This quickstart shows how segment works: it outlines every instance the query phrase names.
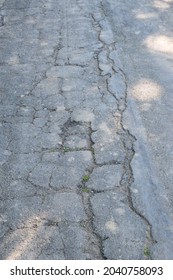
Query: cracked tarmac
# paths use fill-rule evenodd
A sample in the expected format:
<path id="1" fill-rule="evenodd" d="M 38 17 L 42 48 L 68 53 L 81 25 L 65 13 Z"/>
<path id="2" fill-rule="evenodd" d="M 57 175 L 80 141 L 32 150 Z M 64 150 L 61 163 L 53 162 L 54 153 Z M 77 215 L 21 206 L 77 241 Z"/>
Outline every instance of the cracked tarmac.
<path id="1" fill-rule="evenodd" d="M 66 0 L 61 1 L 53 0 L 0 0 L 0 34 L 2 40 L 0 58 L 1 93 L 0 118 L 1 118 L 0 143 L 0 259 L 143 259 L 152 258 L 152 248 L 157 244 L 152 232 L 152 223 L 133 201 L 132 187 L 135 180 L 131 163 L 135 154 L 135 144 L 136 138 L 124 124 L 123 118 L 127 107 L 127 78 L 119 57 L 115 35 L 106 12 L 104 1 Z M 145 256 L 145 247 L 151 254 Z"/>

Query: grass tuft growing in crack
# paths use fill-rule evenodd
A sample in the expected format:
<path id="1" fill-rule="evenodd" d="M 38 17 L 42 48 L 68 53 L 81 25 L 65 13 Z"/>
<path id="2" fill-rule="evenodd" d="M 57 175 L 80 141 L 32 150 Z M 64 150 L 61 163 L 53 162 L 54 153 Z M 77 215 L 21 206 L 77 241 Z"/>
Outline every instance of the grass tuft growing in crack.
<path id="1" fill-rule="evenodd" d="M 146 245 L 144 248 L 144 256 L 149 257 L 151 256 L 151 254 L 149 249 Z"/>
<path id="2" fill-rule="evenodd" d="M 89 180 L 90 176 L 88 175 L 84 175 L 83 177 L 83 181 L 86 182 Z"/>
<path id="3" fill-rule="evenodd" d="M 83 191 L 81 192 L 90 193 L 90 189 L 86 188 L 88 187 L 83 187 L 81 190 Z"/>
<path id="4" fill-rule="evenodd" d="M 64 152 L 68 152 L 72 150 L 68 147 L 64 146 L 63 149 Z"/>

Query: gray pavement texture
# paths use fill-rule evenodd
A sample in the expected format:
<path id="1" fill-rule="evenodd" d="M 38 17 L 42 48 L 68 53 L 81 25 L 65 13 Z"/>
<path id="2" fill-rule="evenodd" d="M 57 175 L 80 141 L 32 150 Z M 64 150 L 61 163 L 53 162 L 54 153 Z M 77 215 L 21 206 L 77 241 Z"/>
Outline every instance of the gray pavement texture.
<path id="1" fill-rule="evenodd" d="M 1 120 L 0 131 L 0 259 L 82 259 L 86 260 L 97 259 L 173 259 L 173 227 L 171 219 L 171 207 L 167 207 L 166 198 L 172 195 L 170 186 L 165 192 L 164 182 L 154 172 L 152 168 L 154 160 L 149 158 L 150 144 L 146 143 L 144 130 L 149 127 L 138 116 L 140 109 L 131 96 L 132 86 L 139 78 L 139 84 L 134 91 L 140 102 L 142 87 L 148 86 L 149 92 L 157 90 L 156 83 L 147 83 L 145 75 L 141 83 L 138 75 L 139 69 L 132 71 L 131 67 L 137 64 L 145 71 L 149 71 L 147 62 L 148 56 L 143 54 L 140 42 L 136 37 L 142 32 L 142 36 L 150 35 L 152 24 L 147 29 L 140 18 L 145 18 L 145 13 L 149 13 L 147 18 L 151 19 L 155 2 L 172 7 L 172 1 L 145 1 L 95 0 L 91 1 L 79 0 L 0 0 L 0 102 L 0 116 Z M 152 108 L 147 112 L 147 101 L 144 112 L 151 116 Z M 135 22 L 132 18 L 135 12 L 140 12 Z M 130 54 L 140 64 L 131 62 Z M 144 102 L 148 93 L 144 88 Z M 159 21 L 160 11 L 155 11 Z M 160 141 L 153 146 L 159 148 Z M 149 38 L 148 44 L 153 40 Z M 137 28 L 134 23 L 138 23 Z"/>

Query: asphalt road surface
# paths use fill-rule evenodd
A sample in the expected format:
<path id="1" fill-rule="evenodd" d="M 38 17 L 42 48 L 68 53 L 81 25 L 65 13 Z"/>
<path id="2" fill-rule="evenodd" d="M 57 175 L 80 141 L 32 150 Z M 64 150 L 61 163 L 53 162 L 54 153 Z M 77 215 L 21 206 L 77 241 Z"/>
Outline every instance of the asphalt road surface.
<path id="1" fill-rule="evenodd" d="M 167 0 L 92 0 L 0 0 L 0 186 L 0 259 L 111 259 L 173 259 L 173 93 L 173 16 L 173 0 Z"/>

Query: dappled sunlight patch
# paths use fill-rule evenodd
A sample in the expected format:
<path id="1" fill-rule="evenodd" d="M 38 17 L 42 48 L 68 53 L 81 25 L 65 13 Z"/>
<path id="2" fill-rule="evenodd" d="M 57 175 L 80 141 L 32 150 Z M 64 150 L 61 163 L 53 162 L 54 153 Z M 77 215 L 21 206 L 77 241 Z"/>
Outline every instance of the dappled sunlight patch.
<path id="1" fill-rule="evenodd" d="M 9 57 L 8 62 L 8 64 L 12 65 L 10 64 L 14 65 L 12 64 L 16 65 L 14 64 L 19 64 L 20 63 L 19 56 L 18 55 L 14 53 L 13 55 Z"/>
<path id="2" fill-rule="evenodd" d="M 144 43 L 150 49 L 154 51 L 170 54 L 173 54 L 173 38 L 163 35 L 152 35 L 147 38 Z"/>
<path id="3" fill-rule="evenodd" d="M 77 109 L 73 111 L 72 116 L 71 115 L 72 120 L 77 121 L 79 121 L 90 122 L 94 120 L 94 114 L 91 109 L 80 108 L 82 109 Z"/>
<path id="4" fill-rule="evenodd" d="M 45 222 L 44 221 L 40 219 L 41 218 L 35 215 L 34 216 L 30 218 L 26 221 L 24 226 L 21 226 L 21 228 L 14 230 L 12 234 L 10 235 L 10 239 L 8 243 L 7 241 L 7 246 L 11 246 L 11 250 L 7 258 L 5 259 L 10 260 L 14 260 L 21 259 L 24 254 L 26 254 L 27 251 L 30 250 L 32 251 L 32 248 L 34 248 L 38 232 L 43 224 Z"/>
<path id="5" fill-rule="evenodd" d="M 7 258 L 7 260 L 16 260 L 21 258 L 23 253 L 25 252 L 35 236 L 35 232 L 31 231 L 29 231 L 27 235 L 24 239 L 20 242 L 19 243 L 10 254 Z"/>
<path id="6" fill-rule="evenodd" d="M 146 20 L 144 19 L 149 19 L 153 18 L 158 17 L 156 13 L 140 13 L 142 12 L 136 14 L 136 16 L 137 19 Z"/>
<path id="7" fill-rule="evenodd" d="M 161 94 L 162 94 L 162 90 L 160 86 L 155 82 L 151 80 L 147 79 L 142 79 L 135 85 L 134 85 L 132 89 L 132 93 L 133 97 L 140 101 L 151 101 L 160 98 Z"/>
<path id="8" fill-rule="evenodd" d="M 160 9 L 165 10 L 163 9 L 167 9 L 171 6 L 170 5 L 169 3 L 173 1 L 169 0 L 171 1 L 166 0 L 168 1 L 155 0 L 154 3 L 154 7 Z"/>
<path id="9" fill-rule="evenodd" d="M 119 229 L 117 223 L 115 221 L 109 220 L 111 221 L 106 222 L 105 226 L 107 230 L 109 230 L 111 233 L 116 234 Z"/>
<path id="10" fill-rule="evenodd" d="M 108 126 L 106 122 L 102 122 L 104 123 L 101 123 L 99 127 L 101 131 L 105 132 L 107 135 L 113 135 L 114 131 L 111 130 Z"/>
<path id="11" fill-rule="evenodd" d="M 125 210 L 122 208 L 120 207 L 115 209 L 116 213 L 118 213 L 120 215 L 125 215 Z"/>

